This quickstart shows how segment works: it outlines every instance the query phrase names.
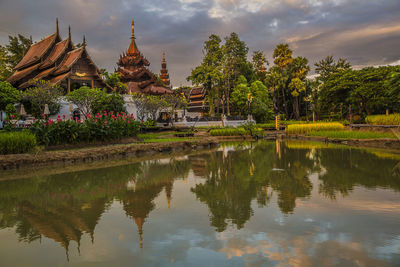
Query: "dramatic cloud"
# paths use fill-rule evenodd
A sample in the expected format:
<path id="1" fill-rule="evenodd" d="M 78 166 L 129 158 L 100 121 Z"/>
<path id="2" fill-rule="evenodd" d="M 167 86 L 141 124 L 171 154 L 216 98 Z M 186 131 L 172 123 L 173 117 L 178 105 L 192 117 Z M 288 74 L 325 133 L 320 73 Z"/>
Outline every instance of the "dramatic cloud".
<path id="1" fill-rule="evenodd" d="M 89 51 L 99 67 L 112 71 L 120 53 L 128 47 L 130 40 L 130 23 L 134 17 L 138 47 L 151 63 L 151 69 L 158 74 L 160 68 L 162 48 L 166 49 L 168 66 L 173 86 L 187 84 L 185 79 L 202 58 L 202 45 L 211 33 L 215 33 L 223 37 L 234 31 L 248 44 L 250 51 L 263 50 L 270 61 L 274 47 L 281 42 L 288 42 L 296 54 L 307 57 L 311 64 L 328 55 L 347 58 L 355 66 L 390 64 L 400 60 L 400 2 L 396 0 L 200 0 L 148 0 L 144 1 L 128 0 L 71 0 L 67 1 L 55 0 L 1 0 L 0 5 L 0 44 L 7 43 L 9 35 L 20 33 L 26 36 L 32 35 L 34 40 L 38 40 L 54 32 L 56 16 L 60 21 L 60 30 L 65 38 L 68 28 L 71 24 L 74 42 L 81 42 L 82 36 L 86 35 Z"/>

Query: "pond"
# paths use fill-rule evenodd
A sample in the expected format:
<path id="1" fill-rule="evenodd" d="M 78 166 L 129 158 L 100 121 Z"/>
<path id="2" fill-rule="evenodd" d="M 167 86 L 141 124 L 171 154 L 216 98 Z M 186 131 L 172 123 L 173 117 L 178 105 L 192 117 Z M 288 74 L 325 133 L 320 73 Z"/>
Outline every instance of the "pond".
<path id="1" fill-rule="evenodd" d="M 400 154 L 379 150 L 354 148 L 317 143 L 286 141 L 227 143 L 217 149 L 173 156 L 169 158 L 129 162 L 122 160 L 109 165 L 105 163 L 89 169 L 49 168 L 44 171 L 22 171 L 12 174 L 0 173 L 0 266 L 220 266 L 400 266 Z"/>

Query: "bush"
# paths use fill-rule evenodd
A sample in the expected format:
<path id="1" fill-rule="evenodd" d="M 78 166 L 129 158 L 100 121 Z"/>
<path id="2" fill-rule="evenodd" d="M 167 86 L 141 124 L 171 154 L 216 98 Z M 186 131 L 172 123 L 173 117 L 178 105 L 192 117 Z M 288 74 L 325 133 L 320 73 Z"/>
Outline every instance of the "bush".
<path id="1" fill-rule="evenodd" d="M 10 154 L 25 153 L 33 151 L 37 146 L 37 141 L 34 134 L 28 131 L 22 131 L 20 132 L 8 132 L 0 133 L 0 154 Z"/>
<path id="2" fill-rule="evenodd" d="M 367 124 L 378 125 L 400 125 L 400 114 L 391 114 L 387 115 L 373 115 L 367 116 L 365 120 Z"/>
<path id="3" fill-rule="evenodd" d="M 140 129 L 140 123 L 131 115 L 109 112 L 105 112 L 102 114 L 98 113 L 93 117 L 89 115 L 87 119 L 83 122 L 79 121 L 69 120 L 58 118 L 57 121 L 47 120 L 40 120 L 33 123 L 31 127 L 32 132 L 36 135 L 39 143 L 47 146 L 52 145 L 56 145 L 68 143 L 75 143 L 101 141 L 111 140 L 137 136 Z"/>
<path id="4" fill-rule="evenodd" d="M 336 131 L 343 130 L 344 128 L 343 124 L 336 122 L 332 122 L 334 123 L 320 123 L 300 124 L 296 124 L 288 125 L 286 129 L 286 132 L 290 134 L 305 134 L 314 131 Z"/>

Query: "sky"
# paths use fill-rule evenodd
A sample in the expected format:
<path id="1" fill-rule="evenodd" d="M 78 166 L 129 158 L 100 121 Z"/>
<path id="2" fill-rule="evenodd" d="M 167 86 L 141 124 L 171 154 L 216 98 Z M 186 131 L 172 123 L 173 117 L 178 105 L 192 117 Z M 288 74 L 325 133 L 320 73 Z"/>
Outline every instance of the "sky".
<path id="1" fill-rule="evenodd" d="M 280 43 L 288 43 L 294 51 L 294 56 L 302 56 L 308 58 L 311 66 L 328 55 L 345 58 L 355 67 L 374 65 L 400 64 L 400 0 L 139 0 L 0 0 L 0 45 L 8 44 L 8 35 L 21 34 L 32 37 L 35 42 L 55 32 L 57 17 L 60 24 L 60 32 L 63 38 L 67 37 L 69 24 L 71 28 L 74 43 L 82 42 L 83 34 L 86 38 L 89 52 L 98 67 L 113 72 L 120 54 L 129 47 L 131 32 L 131 20 L 135 19 L 135 31 L 137 47 L 151 63 L 150 68 L 154 73 L 159 73 L 160 69 L 163 49 L 165 49 L 167 62 L 172 86 L 190 85 L 186 78 L 196 66 L 200 64 L 203 54 L 202 48 L 209 35 L 216 34 L 223 38 L 236 31 L 249 48 L 249 60 L 253 51 L 262 50 L 271 63 L 274 48 Z"/>

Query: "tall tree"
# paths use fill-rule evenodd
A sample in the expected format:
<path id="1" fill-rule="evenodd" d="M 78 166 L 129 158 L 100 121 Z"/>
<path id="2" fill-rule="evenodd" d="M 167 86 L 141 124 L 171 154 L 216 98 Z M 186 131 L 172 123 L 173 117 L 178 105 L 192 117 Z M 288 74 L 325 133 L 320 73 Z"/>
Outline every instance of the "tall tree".
<path id="1" fill-rule="evenodd" d="M 325 82 L 329 78 L 331 74 L 337 72 L 341 70 L 349 69 L 351 68 L 351 64 L 345 59 L 339 58 L 336 63 L 333 57 L 334 56 L 327 56 L 327 57 L 314 64 L 316 68 L 315 72 L 320 75 L 317 78 L 318 81 Z"/>
<path id="2" fill-rule="evenodd" d="M 254 51 L 252 57 L 252 65 L 254 70 L 255 78 L 255 79 L 260 81 L 264 81 L 266 77 L 266 67 L 265 65 L 269 66 L 269 62 L 266 59 L 264 53 L 261 51 Z"/>
<path id="3" fill-rule="evenodd" d="M 225 43 L 223 47 L 223 70 L 225 82 L 225 86 L 224 95 L 226 99 L 227 114 L 230 115 L 230 94 L 233 89 L 235 82 L 239 77 L 243 73 L 252 75 L 251 67 L 251 63 L 248 62 L 247 59 L 248 48 L 244 41 L 240 41 L 238 34 L 233 32 L 229 36 L 225 38 Z M 248 80 L 251 77 L 247 77 Z"/>

